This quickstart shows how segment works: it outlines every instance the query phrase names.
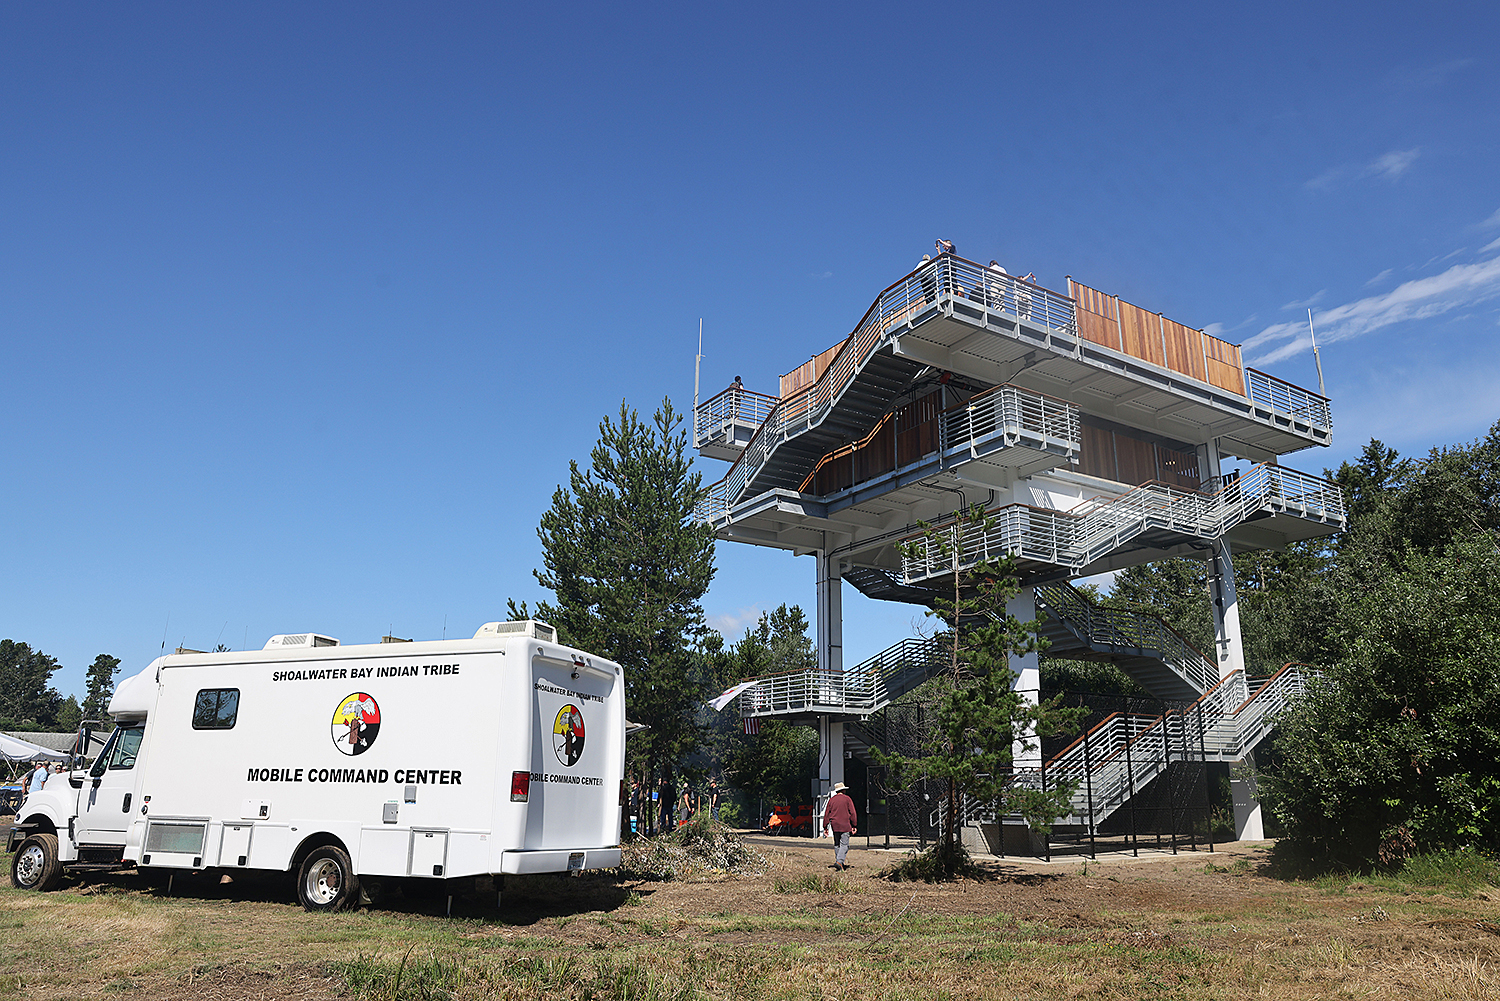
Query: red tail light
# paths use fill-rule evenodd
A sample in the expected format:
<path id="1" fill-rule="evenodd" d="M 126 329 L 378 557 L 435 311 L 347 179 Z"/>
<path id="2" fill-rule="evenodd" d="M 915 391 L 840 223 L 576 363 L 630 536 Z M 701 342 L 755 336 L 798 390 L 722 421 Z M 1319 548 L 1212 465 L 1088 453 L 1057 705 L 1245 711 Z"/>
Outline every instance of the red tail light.
<path id="1" fill-rule="evenodd" d="M 528 802 L 529 796 L 530 771 L 512 771 L 512 782 L 510 798 L 512 802 Z"/>

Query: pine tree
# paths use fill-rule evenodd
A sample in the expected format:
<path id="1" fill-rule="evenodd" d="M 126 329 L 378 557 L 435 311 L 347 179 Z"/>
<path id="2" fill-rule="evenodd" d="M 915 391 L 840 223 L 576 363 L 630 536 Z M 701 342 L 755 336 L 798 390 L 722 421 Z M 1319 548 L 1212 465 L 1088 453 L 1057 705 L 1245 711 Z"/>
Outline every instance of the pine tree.
<path id="1" fill-rule="evenodd" d="M 60 666 L 56 659 L 22 642 L 0 639 L 0 719 L 7 720 L 11 727 L 46 728 L 55 724 L 55 717 L 64 699 L 48 682 Z"/>
<path id="2" fill-rule="evenodd" d="M 631 719 L 650 726 L 631 740 L 631 755 L 645 760 L 648 773 L 672 782 L 674 762 L 700 741 L 695 712 L 711 682 L 696 670 L 692 641 L 706 629 L 701 600 L 713 577 L 714 534 L 692 516 L 701 492 L 701 476 L 693 471 L 681 414 L 665 398 L 649 424 L 623 401 L 617 421 L 604 417 L 587 472 L 571 461 L 569 486 L 558 486 L 536 532 L 542 544 L 544 568 L 533 573 L 556 599 L 538 604 L 534 614 L 557 627 L 564 641 L 619 662 L 625 670 L 627 710 Z M 525 604 L 510 603 L 513 617 L 531 617 Z"/>
<path id="3" fill-rule="evenodd" d="M 1047 642 L 1037 635 L 1038 621 L 1021 621 L 1006 610 L 1006 602 L 1020 591 L 1013 570 L 1014 558 L 981 562 L 969 569 L 961 569 L 959 555 L 971 551 L 971 542 L 994 527 L 983 506 L 974 505 L 959 513 L 952 525 L 937 527 L 924 524 L 920 538 L 906 547 L 907 555 L 936 553 L 953 568 L 947 577 L 951 592 L 937 600 L 931 614 L 947 623 L 948 673 L 935 681 L 934 723 L 921 756 L 894 755 L 876 751 L 877 760 L 890 769 L 893 781 L 906 788 L 922 780 L 943 782 L 947 789 L 942 842 L 935 848 L 937 870 L 950 879 L 969 863 L 958 841 L 959 802 L 964 797 L 996 805 L 998 814 L 1019 813 L 1034 830 L 1045 831 L 1067 808 L 1074 784 L 1056 784 L 1044 791 L 1016 781 L 1013 766 L 1016 747 L 1034 751 L 1040 738 L 1074 731 L 1087 709 L 1064 709 L 1059 698 L 1032 704 L 1012 688 L 1015 676 L 1008 657 L 1042 650 Z"/>
<path id="4" fill-rule="evenodd" d="M 120 659 L 101 652 L 87 671 L 87 688 L 85 698 L 81 706 L 84 720 L 104 721 L 114 687 L 114 678 L 120 663 Z"/>

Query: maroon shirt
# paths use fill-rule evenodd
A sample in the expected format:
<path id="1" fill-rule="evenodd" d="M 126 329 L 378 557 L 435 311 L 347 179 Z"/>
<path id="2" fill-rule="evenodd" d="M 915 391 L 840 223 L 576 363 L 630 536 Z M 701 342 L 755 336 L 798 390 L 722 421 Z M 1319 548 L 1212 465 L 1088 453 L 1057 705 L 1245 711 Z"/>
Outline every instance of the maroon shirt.
<path id="1" fill-rule="evenodd" d="M 832 795 L 825 808 L 825 830 L 830 828 L 837 833 L 853 832 L 857 823 L 857 814 L 855 806 L 851 798 L 843 792 Z"/>

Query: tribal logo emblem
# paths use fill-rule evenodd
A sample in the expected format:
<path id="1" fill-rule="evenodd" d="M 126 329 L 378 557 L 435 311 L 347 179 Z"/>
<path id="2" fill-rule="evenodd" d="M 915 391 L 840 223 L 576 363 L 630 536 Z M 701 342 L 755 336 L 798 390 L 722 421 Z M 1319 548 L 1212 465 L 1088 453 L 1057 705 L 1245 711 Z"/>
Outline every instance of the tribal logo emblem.
<path id="1" fill-rule="evenodd" d="M 571 703 L 564 706 L 557 715 L 553 731 L 554 750 L 559 761 L 565 766 L 571 767 L 576 764 L 583 752 L 585 741 L 585 733 L 583 716 L 577 706 Z"/>
<path id="2" fill-rule="evenodd" d="M 340 702 L 333 715 L 331 726 L 331 735 L 335 746 L 341 753 L 352 756 L 362 754 L 373 745 L 380 729 L 380 710 L 373 697 L 363 692 L 357 692 L 349 695 Z"/>

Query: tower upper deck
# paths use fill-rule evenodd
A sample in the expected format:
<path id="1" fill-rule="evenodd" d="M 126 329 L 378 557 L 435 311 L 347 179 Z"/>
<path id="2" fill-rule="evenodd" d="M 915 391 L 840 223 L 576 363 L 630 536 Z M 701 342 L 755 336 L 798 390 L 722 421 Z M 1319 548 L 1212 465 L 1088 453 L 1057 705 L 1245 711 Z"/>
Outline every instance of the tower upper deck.
<path id="1" fill-rule="evenodd" d="M 1327 398 L 1243 365 L 1240 347 L 1069 279 L 1068 296 L 950 255 L 944 255 L 883 290 L 850 336 L 784 377 L 779 396 L 751 392 L 737 383 L 700 406 L 695 415 L 695 441 L 702 452 L 735 463 L 716 493 L 726 505 L 767 488 L 799 489 L 811 471 L 833 451 L 870 434 L 883 417 L 913 399 L 926 373 L 940 373 L 935 382 L 957 377 L 975 390 L 1008 384 L 1072 404 L 1083 414 L 1189 447 L 1217 439 L 1222 453 L 1261 462 L 1332 440 L 1332 413 Z"/>

